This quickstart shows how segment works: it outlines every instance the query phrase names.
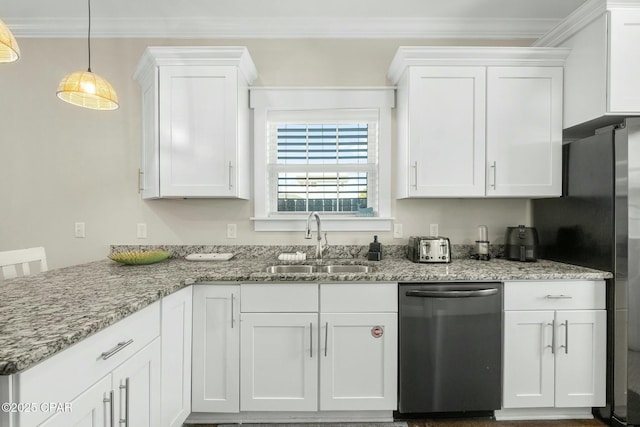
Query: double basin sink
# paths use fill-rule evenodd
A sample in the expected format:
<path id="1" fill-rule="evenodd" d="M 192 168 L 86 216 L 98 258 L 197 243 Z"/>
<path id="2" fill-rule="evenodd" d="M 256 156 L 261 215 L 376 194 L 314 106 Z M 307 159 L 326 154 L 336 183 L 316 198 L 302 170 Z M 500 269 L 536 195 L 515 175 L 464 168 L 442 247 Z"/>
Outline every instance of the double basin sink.
<path id="1" fill-rule="evenodd" d="M 374 267 L 365 265 L 346 264 L 324 265 L 299 265 L 295 264 L 293 265 L 274 265 L 267 267 L 265 271 L 272 274 L 281 273 L 369 273 L 374 271 Z"/>

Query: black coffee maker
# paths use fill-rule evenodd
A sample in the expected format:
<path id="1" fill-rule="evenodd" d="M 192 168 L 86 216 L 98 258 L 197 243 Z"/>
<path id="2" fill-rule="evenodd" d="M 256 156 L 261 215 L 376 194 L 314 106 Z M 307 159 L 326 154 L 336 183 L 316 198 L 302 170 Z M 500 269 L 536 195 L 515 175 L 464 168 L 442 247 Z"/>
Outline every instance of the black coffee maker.
<path id="1" fill-rule="evenodd" d="M 532 262 L 537 261 L 539 248 L 538 237 L 537 230 L 533 227 L 526 227 L 522 224 L 517 227 L 507 227 L 505 239 L 505 258 L 510 260 L 523 261 L 523 262 L 528 261 Z"/>

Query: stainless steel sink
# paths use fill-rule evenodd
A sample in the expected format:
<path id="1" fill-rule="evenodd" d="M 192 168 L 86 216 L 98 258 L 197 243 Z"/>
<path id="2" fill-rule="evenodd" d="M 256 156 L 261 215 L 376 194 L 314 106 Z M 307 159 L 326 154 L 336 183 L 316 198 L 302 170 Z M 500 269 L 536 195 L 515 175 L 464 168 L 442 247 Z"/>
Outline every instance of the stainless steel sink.
<path id="1" fill-rule="evenodd" d="M 276 273 L 312 273 L 316 271 L 316 266 L 310 265 L 274 265 L 267 267 L 266 272 L 271 274 Z"/>
<path id="2" fill-rule="evenodd" d="M 319 271 L 329 273 L 368 273 L 373 271 L 373 267 L 364 265 L 325 265 L 323 266 L 319 266 Z"/>
<path id="3" fill-rule="evenodd" d="M 268 266 L 265 271 L 270 274 L 281 273 L 368 273 L 374 271 L 374 267 L 363 265 L 336 264 L 338 265 L 276 265 Z"/>

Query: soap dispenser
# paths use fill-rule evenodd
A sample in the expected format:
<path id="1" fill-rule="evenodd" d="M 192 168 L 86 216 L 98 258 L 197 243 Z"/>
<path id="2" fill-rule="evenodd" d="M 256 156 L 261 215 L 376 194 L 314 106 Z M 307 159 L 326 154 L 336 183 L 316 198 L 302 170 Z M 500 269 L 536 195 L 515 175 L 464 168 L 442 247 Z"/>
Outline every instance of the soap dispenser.
<path id="1" fill-rule="evenodd" d="M 382 258 L 382 246 L 380 242 L 378 242 L 378 236 L 374 234 L 374 241 L 369 244 L 369 251 L 367 255 L 368 259 L 369 260 L 376 261 L 380 261 Z"/>

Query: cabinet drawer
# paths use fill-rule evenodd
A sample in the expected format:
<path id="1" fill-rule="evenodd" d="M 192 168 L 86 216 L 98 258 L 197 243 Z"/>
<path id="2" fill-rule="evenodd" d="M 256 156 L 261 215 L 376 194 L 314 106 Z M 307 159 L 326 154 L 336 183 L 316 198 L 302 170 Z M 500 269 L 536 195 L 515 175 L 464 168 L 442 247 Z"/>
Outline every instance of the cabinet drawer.
<path id="1" fill-rule="evenodd" d="M 160 335 L 160 302 L 156 302 L 64 350 L 17 375 L 18 391 L 15 402 L 69 402 L 83 391 L 110 372 Z M 20 414 L 21 423 L 28 425 L 35 425 L 51 414 L 36 412 Z M 105 360 L 101 354 L 116 349 L 120 342 L 131 342 Z"/>
<path id="2" fill-rule="evenodd" d="M 334 284 L 322 284 L 320 288 L 320 307 L 322 312 L 329 313 L 384 312 L 398 312 L 397 287 L 397 283 L 354 284 L 346 284 L 336 283 Z"/>
<path id="3" fill-rule="evenodd" d="M 263 284 L 241 284 L 240 312 L 318 312 L 318 284 L 312 283 Z"/>
<path id="4" fill-rule="evenodd" d="M 574 281 L 538 281 L 504 282 L 504 310 L 520 310 L 593 309 L 605 309 L 605 281 L 589 281 L 578 280 Z"/>

